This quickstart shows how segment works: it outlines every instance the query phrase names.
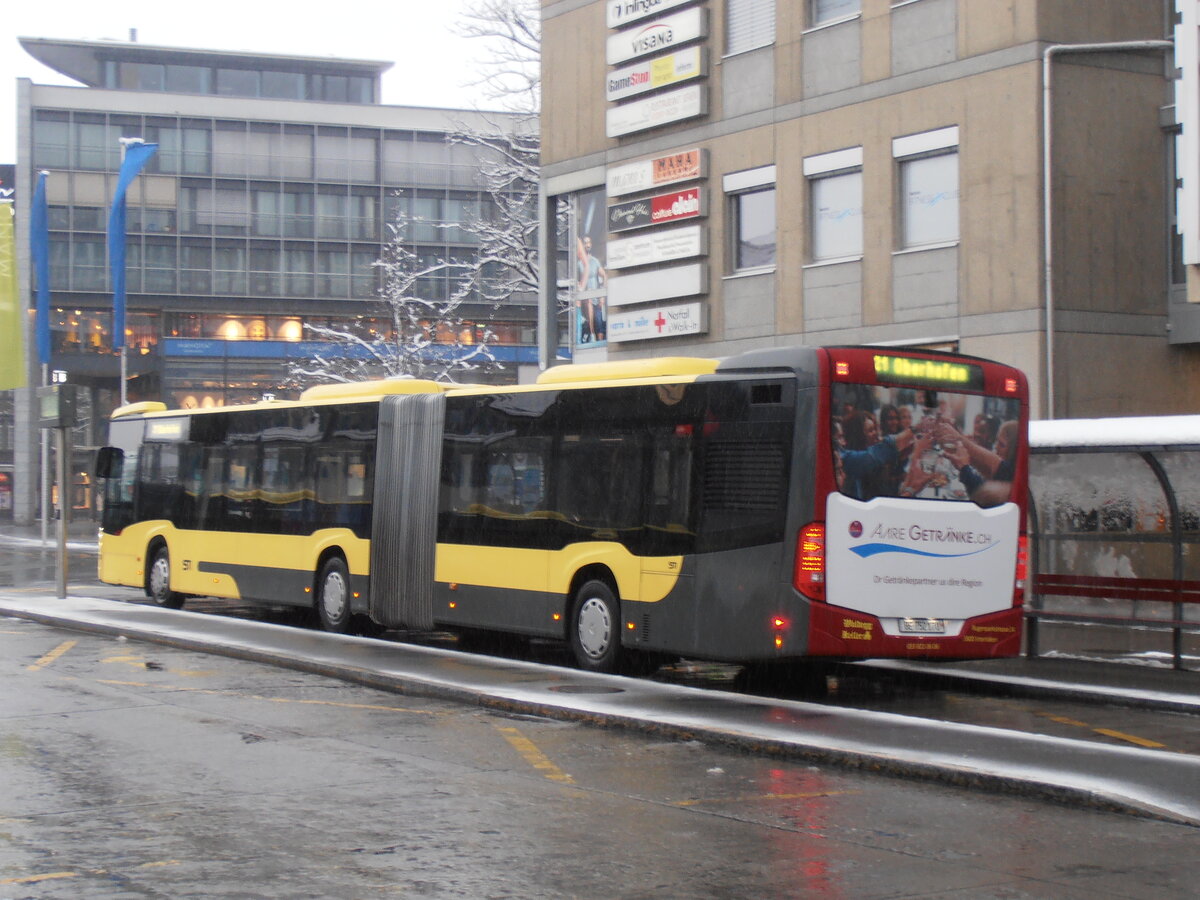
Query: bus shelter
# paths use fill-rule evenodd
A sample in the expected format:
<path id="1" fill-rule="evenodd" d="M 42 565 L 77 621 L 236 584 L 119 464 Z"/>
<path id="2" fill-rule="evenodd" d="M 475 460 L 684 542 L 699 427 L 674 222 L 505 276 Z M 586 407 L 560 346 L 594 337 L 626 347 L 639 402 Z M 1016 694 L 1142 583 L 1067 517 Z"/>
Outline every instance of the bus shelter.
<path id="1" fill-rule="evenodd" d="M 1114 626 L 1144 633 L 1170 635 L 1170 652 L 1175 668 L 1184 668 L 1185 642 L 1200 633 L 1200 417 L 1194 416 L 1039 421 L 1030 423 L 1030 569 L 1034 578 L 1027 608 L 1027 653 L 1039 655 L 1042 623 Z M 1154 643 L 1130 640 L 1129 648 Z"/>

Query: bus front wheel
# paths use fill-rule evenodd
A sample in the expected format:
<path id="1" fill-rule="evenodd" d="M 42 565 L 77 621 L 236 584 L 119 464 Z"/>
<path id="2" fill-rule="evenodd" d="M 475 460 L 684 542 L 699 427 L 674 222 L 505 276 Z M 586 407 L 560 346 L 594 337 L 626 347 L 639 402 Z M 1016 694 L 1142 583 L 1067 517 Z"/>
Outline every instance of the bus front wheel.
<path id="1" fill-rule="evenodd" d="M 328 559 L 321 569 L 318 579 L 316 603 L 318 615 L 322 626 L 326 631 L 342 634 L 348 632 L 351 618 L 348 570 L 345 561 L 336 556 Z"/>
<path id="2" fill-rule="evenodd" d="M 609 585 L 602 581 L 592 580 L 583 584 L 577 592 L 569 635 L 571 648 L 578 664 L 583 669 L 596 672 L 615 672 L 620 651 L 620 621 L 619 602 Z"/>
<path id="3" fill-rule="evenodd" d="M 166 546 L 160 546 L 154 554 L 147 581 L 146 592 L 156 605 L 166 608 L 178 609 L 183 605 L 184 595 L 170 589 L 170 566 L 169 553 Z"/>

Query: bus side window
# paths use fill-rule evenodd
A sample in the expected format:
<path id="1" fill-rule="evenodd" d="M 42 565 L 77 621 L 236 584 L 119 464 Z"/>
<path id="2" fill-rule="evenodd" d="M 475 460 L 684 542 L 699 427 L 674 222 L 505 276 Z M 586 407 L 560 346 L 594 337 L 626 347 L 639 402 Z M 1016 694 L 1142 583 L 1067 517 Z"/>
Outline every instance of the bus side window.
<path id="1" fill-rule="evenodd" d="M 675 533 L 687 532 L 692 529 L 691 514 L 693 454 L 691 435 L 663 434 L 654 435 L 652 455 L 650 495 L 647 512 L 647 525 Z"/>
<path id="2" fill-rule="evenodd" d="M 359 442 L 340 445 L 321 452 L 316 460 L 316 479 L 317 527 L 340 527 L 353 529 L 360 538 L 369 536 L 373 482 L 372 471 L 368 462 L 368 448 Z"/>
<path id="3" fill-rule="evenodd" d="M 486 504 L 492 512 L 504 513 L 516 511 L 516 474 L 507 456 L 498 454 L 489 459 L 487 471 L 487 485 Z"/>
<path id="4" fill-rule="evenodd" d="M 234 445 L 229 451 L 228 474 L 225 495 L 225 516 L 226 526 L 229 530 L 240 531 L 257 530 L 255 524 L 258 495 L 258 443 Z"/>
<path id="5" fill-rule="evenodd" d="M 259 530 L 269 533 L 296 534 L 302 533 L 303 507 L 306 492 L 304 473 L 305 452 L 303 447 L 278 443 L 265 445 L 263 449 L 261 494 Z"/>
<path id="6" fill-rule="evenodd" d="M 179 475 L 180 449 L 177 443 L 146 443 L 143 449 L 141 471 L 139 483 L 139 501 L 138 518 L 145 520 L 166 519 L 174 523 L 183 493 Z"/>
<path id="7" fill-rule="evenodd" d="M 224 527 L 225 464 L 226 450 L 225 446 L 209 446 L 204 449 L 202 482 L 197 520 L 200 528 L 206 530 L 218 530 Z"/>

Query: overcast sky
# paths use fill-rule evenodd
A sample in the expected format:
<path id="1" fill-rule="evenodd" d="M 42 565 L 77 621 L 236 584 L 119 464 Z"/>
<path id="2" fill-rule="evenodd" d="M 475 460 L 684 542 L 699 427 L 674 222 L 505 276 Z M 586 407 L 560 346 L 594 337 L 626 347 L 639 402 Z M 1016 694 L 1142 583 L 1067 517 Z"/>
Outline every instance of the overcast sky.
<path id="1" fill-rule="evenodd" d="M 450 30 L 458 23 L 465 0 L 342 0 L 314 6 L 267 3 L 262 0 L 204 0 L 182 4 L 171 0 L 124 0 L 119 4 L 100 3 L 95 0 L 50 0 L 7 5 L 0 24 L 0 163 L 15 163 L 16 78 L 27 77 L 40 84 L 76 84 L 38 63 L 18 44 L 18 36 L 80 40 L 128 40 L 130 28 L 136 29 L 139 44 L 352 58 L 394 62 L 394 66 L 383 76 L 382 100 L 384 104 L 464 108 L 490 107 L 469 84 L 478 76 L 472 60 L 482 52 L 478 42 L 458 37 Z"/>

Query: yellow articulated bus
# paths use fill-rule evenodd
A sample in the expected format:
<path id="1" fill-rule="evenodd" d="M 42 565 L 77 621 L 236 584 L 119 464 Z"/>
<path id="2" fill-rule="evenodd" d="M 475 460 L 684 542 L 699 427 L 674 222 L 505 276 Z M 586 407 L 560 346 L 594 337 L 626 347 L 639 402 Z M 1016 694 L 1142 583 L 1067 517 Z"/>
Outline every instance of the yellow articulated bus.
<path id="1" fill-rule="evenodd" d="M 967 356 L 849 347 L 764 350 L 726 359 L 668 358 L 552 368 L 534 384 L 496 388 L 399 380 L 313 387 L 298 400 L 187 412 L 145 402 L 116 410 L 96 471 L 106 481 L 99 564 L 103 582 L 141 587 L 157 604 L 178 608 L 188 596 L 215 596 L 314 609 L 325 629 L 345 633 L 360 624 L 416 630 L 490 631 L 564 640 L 582 667 L 609 672 L 625 661 L 676 655 L 746 663 L 873 657 L 967 658 L 1019 652 L 1024 511 L 1026 382 L 1016 369 Z M 1001 458 L 972 427 L 980 420 L 1018 423 Z"/>

